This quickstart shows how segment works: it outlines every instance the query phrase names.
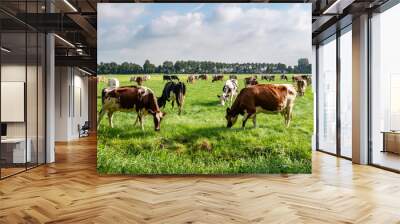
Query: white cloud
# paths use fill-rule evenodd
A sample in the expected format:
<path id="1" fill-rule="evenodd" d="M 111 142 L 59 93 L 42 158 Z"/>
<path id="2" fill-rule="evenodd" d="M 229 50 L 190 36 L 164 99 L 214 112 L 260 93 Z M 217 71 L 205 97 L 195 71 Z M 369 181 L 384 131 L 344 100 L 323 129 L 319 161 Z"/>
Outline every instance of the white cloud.
<path id="1" fill-rule="evenodd" d="M 156 64 L 160 64 L 166 60 L 208 60 L 226 62 L 281 62 L 289 64 L 296 64 L 299 57 L 311 57 L 311 13 L 304 5 L 294 4 L 285 10 L 268 7 L 268 4 L 219 4 L 207 12 L 203 6 L 187 11 L 178 10 L 174 11 L 168 10 L 160 10 L 156 13 L 149 10 L 141 4 L 132 4 L 139 6 L 140 10 L 135 7 L 113 7 L 104 18 L 109 21 L 103 25 L 99 26 L 99 44 L 98 49 L 99 61 L 107 62 L 112 61 L 120 62 L 129 61 L 141 64 L 147 59 Z M 135 8 L 134 23 L 119 23 L 115 18 L 119 16 L 127 17 Z M 103 17 L 102 11 L 99 11 L 99 18 Z M 110 26 L 111 22 L 115 22 Z"/>
<path id="2" fill-rule="evenodd" d="M 136 18 L 144 13 L 144 6 L 140 4 L 135 5 L 135 7 L 126 7 L 130 5 L 128 4 L 123 4 L 103 3 L 99 3 L 98 6 L 98 14 L 101 16 L 98 18 L 104 21 L 112 21 L 112 22 L 116 21 L 122 23 L 127 22 L 131 22 L 131 20 Z"/>

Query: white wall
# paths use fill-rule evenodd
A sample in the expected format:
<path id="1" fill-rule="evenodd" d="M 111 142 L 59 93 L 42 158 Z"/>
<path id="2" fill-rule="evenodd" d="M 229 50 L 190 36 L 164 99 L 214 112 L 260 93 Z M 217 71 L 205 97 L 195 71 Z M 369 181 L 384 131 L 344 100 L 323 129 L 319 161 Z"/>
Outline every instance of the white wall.
<path id="1" fill-rule="evenodd" d="M 88 78 L 81 72 L 77 69 L 72 67 L 56 67 L 55 98 L 55 141 L 70 141 L 79 138 L 78 125 L 83 125 L 88 119 Z"/>

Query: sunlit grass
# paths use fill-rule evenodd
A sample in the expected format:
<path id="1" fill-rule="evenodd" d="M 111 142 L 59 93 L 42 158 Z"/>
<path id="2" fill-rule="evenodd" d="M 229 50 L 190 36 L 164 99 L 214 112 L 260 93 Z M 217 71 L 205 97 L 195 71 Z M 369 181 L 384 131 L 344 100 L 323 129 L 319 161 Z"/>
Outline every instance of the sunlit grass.
<path id="1" fill-rule="evenodd" d="M 115 113 L 114 118 L 114 128 L 109 128 L 106 117 L 102 121 L 98 131 L 98 159 L 97 168 L 100 173 L 115 174 L 222 174 L 247 173 L 311 173 L 311 138 L 313 126 L 313 95 L 309 87 L 304 97 L 297 97 L 294 109 L 293 119 L 290 127 L 285 129 L 283 116 L 260 114 L 257 117 L 258 128 L 252 128 L 252 122 L 248 122 L 245 129 L 240 128 L 240 119 L 232 129 L 226 129 L 225 111 L 227 107 L 219 106 L 217 96 L 222 90 L 224 82 L 215 82 L 199 80 L 194 84 L 186 84 L 186 76 L 181 76 L 187 87 L 187 93 L 182 116 L 177 115 L 177 108 L 172 109 L 170 103 L 163 109 L 167 114 L 161 125 L 161 132 L 155 132 L 153 122 L 150 116 L 145 119 L 145 132 L 137 126 L 133 126 L 136 116 L 132 113 Z M 152 75 L 151 79 L 144 84 L 160 96 L 165 82 L 162 81 L 162 76 Z M 122 85 L 133 85 L 129 81 L 130 75 L 111 75 L 105 77 L 115 77 L 119 79 Z M 100 93 L 105 84 L 101 82 L 98 86 L 98 110 L 101 106 Z M 249 75 L 239 75 L 239 86 L 243 88 L 243 78 Z M 283 83 L 279 80 L 274 83 Z"/>

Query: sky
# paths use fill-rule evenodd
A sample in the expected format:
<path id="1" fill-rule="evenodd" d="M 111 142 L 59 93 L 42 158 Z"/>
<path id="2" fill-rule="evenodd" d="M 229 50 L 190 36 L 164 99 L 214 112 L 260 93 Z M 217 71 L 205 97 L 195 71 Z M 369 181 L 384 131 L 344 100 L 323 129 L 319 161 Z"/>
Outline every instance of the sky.
<path id="1" fill-rule="evenodd" d="M 311 33 L 311 4 L 255 3 L 232 4 L 202 3 L 191 4 L 185 3 L 174 4 L 158 3 L 98 3 L 98 62 L 114 62 L 121 63 L 125 61 L 143 65 L 146 59 L 157 66 L 164 61 L 190 60 L 235 63 L 257 62 L 274 63 L 280 62 L 289 65 L 296 65 L 298 59 L 303 57 L 311 59 L 312 46 Z"/>

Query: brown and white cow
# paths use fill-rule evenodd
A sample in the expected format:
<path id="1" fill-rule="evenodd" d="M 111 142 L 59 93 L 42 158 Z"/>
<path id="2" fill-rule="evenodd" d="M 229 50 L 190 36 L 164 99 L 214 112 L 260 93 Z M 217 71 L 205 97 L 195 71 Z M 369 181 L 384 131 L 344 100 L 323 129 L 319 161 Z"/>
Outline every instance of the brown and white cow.
<path id="1" fill-rule="evenodd" d="M 202 74 L 204 75 L 199 75 L 199 79 L 202 80 L 208 80 L 208 75 L 206 74 Z"/>
<path id="2" fill-rule="evenodd" d="M 242 89 L 231 108 L 227 108 L 226 112 L 227 126 L 230 129 L 236 122 L 239 114 L 244 116 L 243 117 L 242 127 L 244 128 L 246 123 L 249 118 L 252 118 L 254 127 L 256 127 L 256 113 L 280 113 L 284 116 L 286 127 L 289 126 L 291 120 L 294 103 L 297 93 L 292 84 L 259 84 Z"/>
<path id="3" fill-rule="evenodd" d="M 155 130 L 159 132 L 162 118 L 164 117 L 165 113 L 161 112 L 159 107 L 157 101 L 155 94 L 148 88 L 145 87 L 129 86 L 111 89 L 103 89 L 102 94 L 102 107 L 100 113 L 99 112 L 98 125 L 99 125 L 104 115 L 107 113 L 109 121 L 109 125 L 113 127 L 112 119 L 115 112 L 130 112 L 134 111 L 138 114 L 135 124 L 139 121 L 141 127 L 144 131 L 143 120 L 147 114 L 151 114 L 153 117 Z"/>
<path id="4" fill-rule="evenodd" d="M 293 75 L 292 78 L 292 82 L 294 82 L 294 83 L 298 81 L 298 80 L 302 80 L 304 78 L 300 75 Z"/>
<path id="5" fill-rule="evenodd" d="M 189 75 L 187 79 L 187 82 L 193 84 L 196 80 L 196 76 L 194 75 Z"/>
<path id="6" fill-rule="evenodd" d="M 300 96 L 304 96 L 307 85 L 307 81 L 303 79 L 298 79 L 300 80 L 296 80 L 297 87 L 297 91 L 298 91 Z"/>
<path id="7" fill-rule="evenodd" d="M 223 75 L 213 75 L 212 78 L 212 82 L 219 81 L 223 81 L 224 77 Z"/>
<path id="8" fill-rule="evenodd" d="M 244 78 L 244 83 L 246 88 L 247 87 L 252 86 L 258 84 L 257 77 L 251 76 L 253 77 L 248 77 Z"/>
<path id="9" fill-rule="evenodd" d="M 140 86 L 142 86 L 143 82 L 145 81 L 144 77 L 140 76 L 139 76 L 135 78 L 135 82 Z"/>

